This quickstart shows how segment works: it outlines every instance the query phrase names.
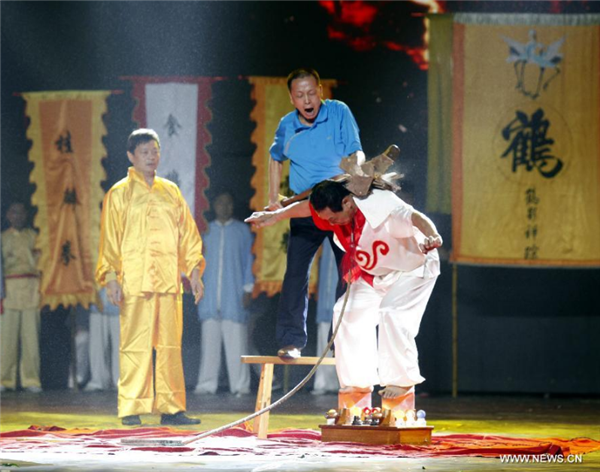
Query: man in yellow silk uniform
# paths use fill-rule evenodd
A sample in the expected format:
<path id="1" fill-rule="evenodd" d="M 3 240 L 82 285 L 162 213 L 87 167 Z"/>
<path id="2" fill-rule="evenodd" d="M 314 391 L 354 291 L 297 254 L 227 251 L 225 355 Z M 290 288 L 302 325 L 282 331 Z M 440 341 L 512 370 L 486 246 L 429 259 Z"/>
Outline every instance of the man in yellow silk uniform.
<path id="1" fill-rule="evenodd" d="M 33 229 L 24 227 L 27 220 L 27 211 L 23 203 L 12 203 L 6 214 L 10 227 L 2 235 L 2 258 L 6 297 L 3 301 L 4 313 L 0 318 L 1 348 L 0 379 L 1 377 L 1 391 L 17 389 L 17 367 L 19 371 L 21 385 L 26 392 L 41 393 L 40 380 L 40 367 L 39 344 L 40 320 L 39 274 L 37 268 L 35 244 L 37 234 Z M 20 363 L 19 360 L 19 343 L 21 347 Z"/>
<path id="2" fill-rule="evenodd" d="M 180 425 L 199 424 L 200 420 L 185 416 L 186 402 L 181 350 L 182 321 L 181 274 L 187 274 L 197 304 L 204 293 L 201 278 L 205 263 L 202 253 L 202 242 L 195 222 L 179 189 L 172 181 L 155 176 L 160 158 L 160 143 L 158 135 L 151 129 L 138 129 L 130 135 L 127 143 L 128 157 L 133 165 L 128 171 L 128 176 L 114 185 L 107 194 L 103 203 L 100 249 L 96 278 L 101 285 L 106 285 L 109 301 L 120 306 L 121 337 L 120 342 L 120 373 L 118 389 L 118 414 L 124 425 L 141 425 L 140 414 L 161 412 L 161 425 Z M 156 356 L 153 370 L 153 351 Z"/>

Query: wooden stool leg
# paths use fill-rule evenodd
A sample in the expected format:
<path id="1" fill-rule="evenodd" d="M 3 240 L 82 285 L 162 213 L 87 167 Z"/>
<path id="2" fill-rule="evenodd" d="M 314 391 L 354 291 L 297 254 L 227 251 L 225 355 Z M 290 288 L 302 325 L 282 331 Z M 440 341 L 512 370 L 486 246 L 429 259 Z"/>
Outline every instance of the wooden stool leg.
<path id="1" fill-rule="evenodd" d="M 284 394 L 288 392 L 289 390 L 289 365 L 284 365 L 283 368 L 283 392 Z"/>
<path id="2" fill-rule="evenodd" d="M 271 400 L 274 364 L 262 364 L 262 366 L 255 410 L 256 412 L 270 405 Z M 267 439 L 269 416 L 269 412 L 266 412 L 254 419 L 253 431 L 256 433 L 258 438 Z"/>

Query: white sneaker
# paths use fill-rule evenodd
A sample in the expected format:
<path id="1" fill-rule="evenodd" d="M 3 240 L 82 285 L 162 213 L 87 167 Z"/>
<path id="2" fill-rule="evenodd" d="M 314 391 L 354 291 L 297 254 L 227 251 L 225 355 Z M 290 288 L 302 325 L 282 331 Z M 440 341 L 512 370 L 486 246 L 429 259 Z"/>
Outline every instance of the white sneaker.
<path id="1" fill-rule="evenodd" d="M 35 386 L 31 386 L 33 387 L 28 387 L 24 388 L 25 391 L 29 393 L 41 393 L 42 391 L 41 387 Z"/>
<path id="2" fill-rule="evenodd" d="M 86 392 L 94 392 L 101 391 L 105 390 L 102 387 L 88 383 L 84 389 L 82 389 Z"/>
<path id="3" fill-rule="evenodd" d="M 0 393 L 3 392 L 5 392 L 7 390 L 5 386 L 1 385 L 0 386 Z"/>
<path id="4" fill-rule="evenodd" d="M 195 394 L 212 395 L 216 394 L 216 392 L 209 391 L 205 389 L 197 387 L 193 390 Z"/>

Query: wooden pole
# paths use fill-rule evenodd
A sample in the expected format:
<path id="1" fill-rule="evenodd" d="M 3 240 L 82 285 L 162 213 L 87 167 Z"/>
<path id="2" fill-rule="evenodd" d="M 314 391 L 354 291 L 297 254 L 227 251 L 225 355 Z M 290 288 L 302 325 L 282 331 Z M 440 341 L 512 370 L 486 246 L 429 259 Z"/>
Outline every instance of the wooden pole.
<path id="1" fill-rule="evenodd" d="M 71 336 L 71 376 L 73 380 L 73 385 L 74 391 L 78 392 L 79 388 L 77 378 L 77 363 L 76 340 L 77 329 L 76 316 L 76 306 L 71 305 L 69 309 Z"/>
<path id="2" fill-rule="evenodd" d="M 458 278 L 457 265 L 455 262 L 452 267 L 452 397 L 456 399 L 458 392 L 458 318 L 457 295 Z"/>

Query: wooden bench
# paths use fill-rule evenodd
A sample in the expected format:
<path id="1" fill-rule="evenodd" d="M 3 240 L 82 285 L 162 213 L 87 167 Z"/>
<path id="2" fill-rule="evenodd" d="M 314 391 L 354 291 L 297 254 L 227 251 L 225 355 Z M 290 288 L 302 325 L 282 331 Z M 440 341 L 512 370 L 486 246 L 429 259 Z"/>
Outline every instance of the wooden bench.
<path id="1" fill-rule="evenodd" d="M 319 359 L 318 357 L 301 357 L 297 359 L 282 359 L 276 356 L 241 356 L 242 363 L 249 364 L 262 364 L 256 403 L 255 411 L 258 411 L 270 405 L 271 403 L 272 386 L 274 365 L 315 365 Z M 265 439 L 267 437 L 269 418 L 269 412 L 266 412 L 254 419 L 253 431 L 257 433 L 257 437 Z M 325 357 L 320 365 L 335 365 L 335 358 L 329 357 Z"/>

